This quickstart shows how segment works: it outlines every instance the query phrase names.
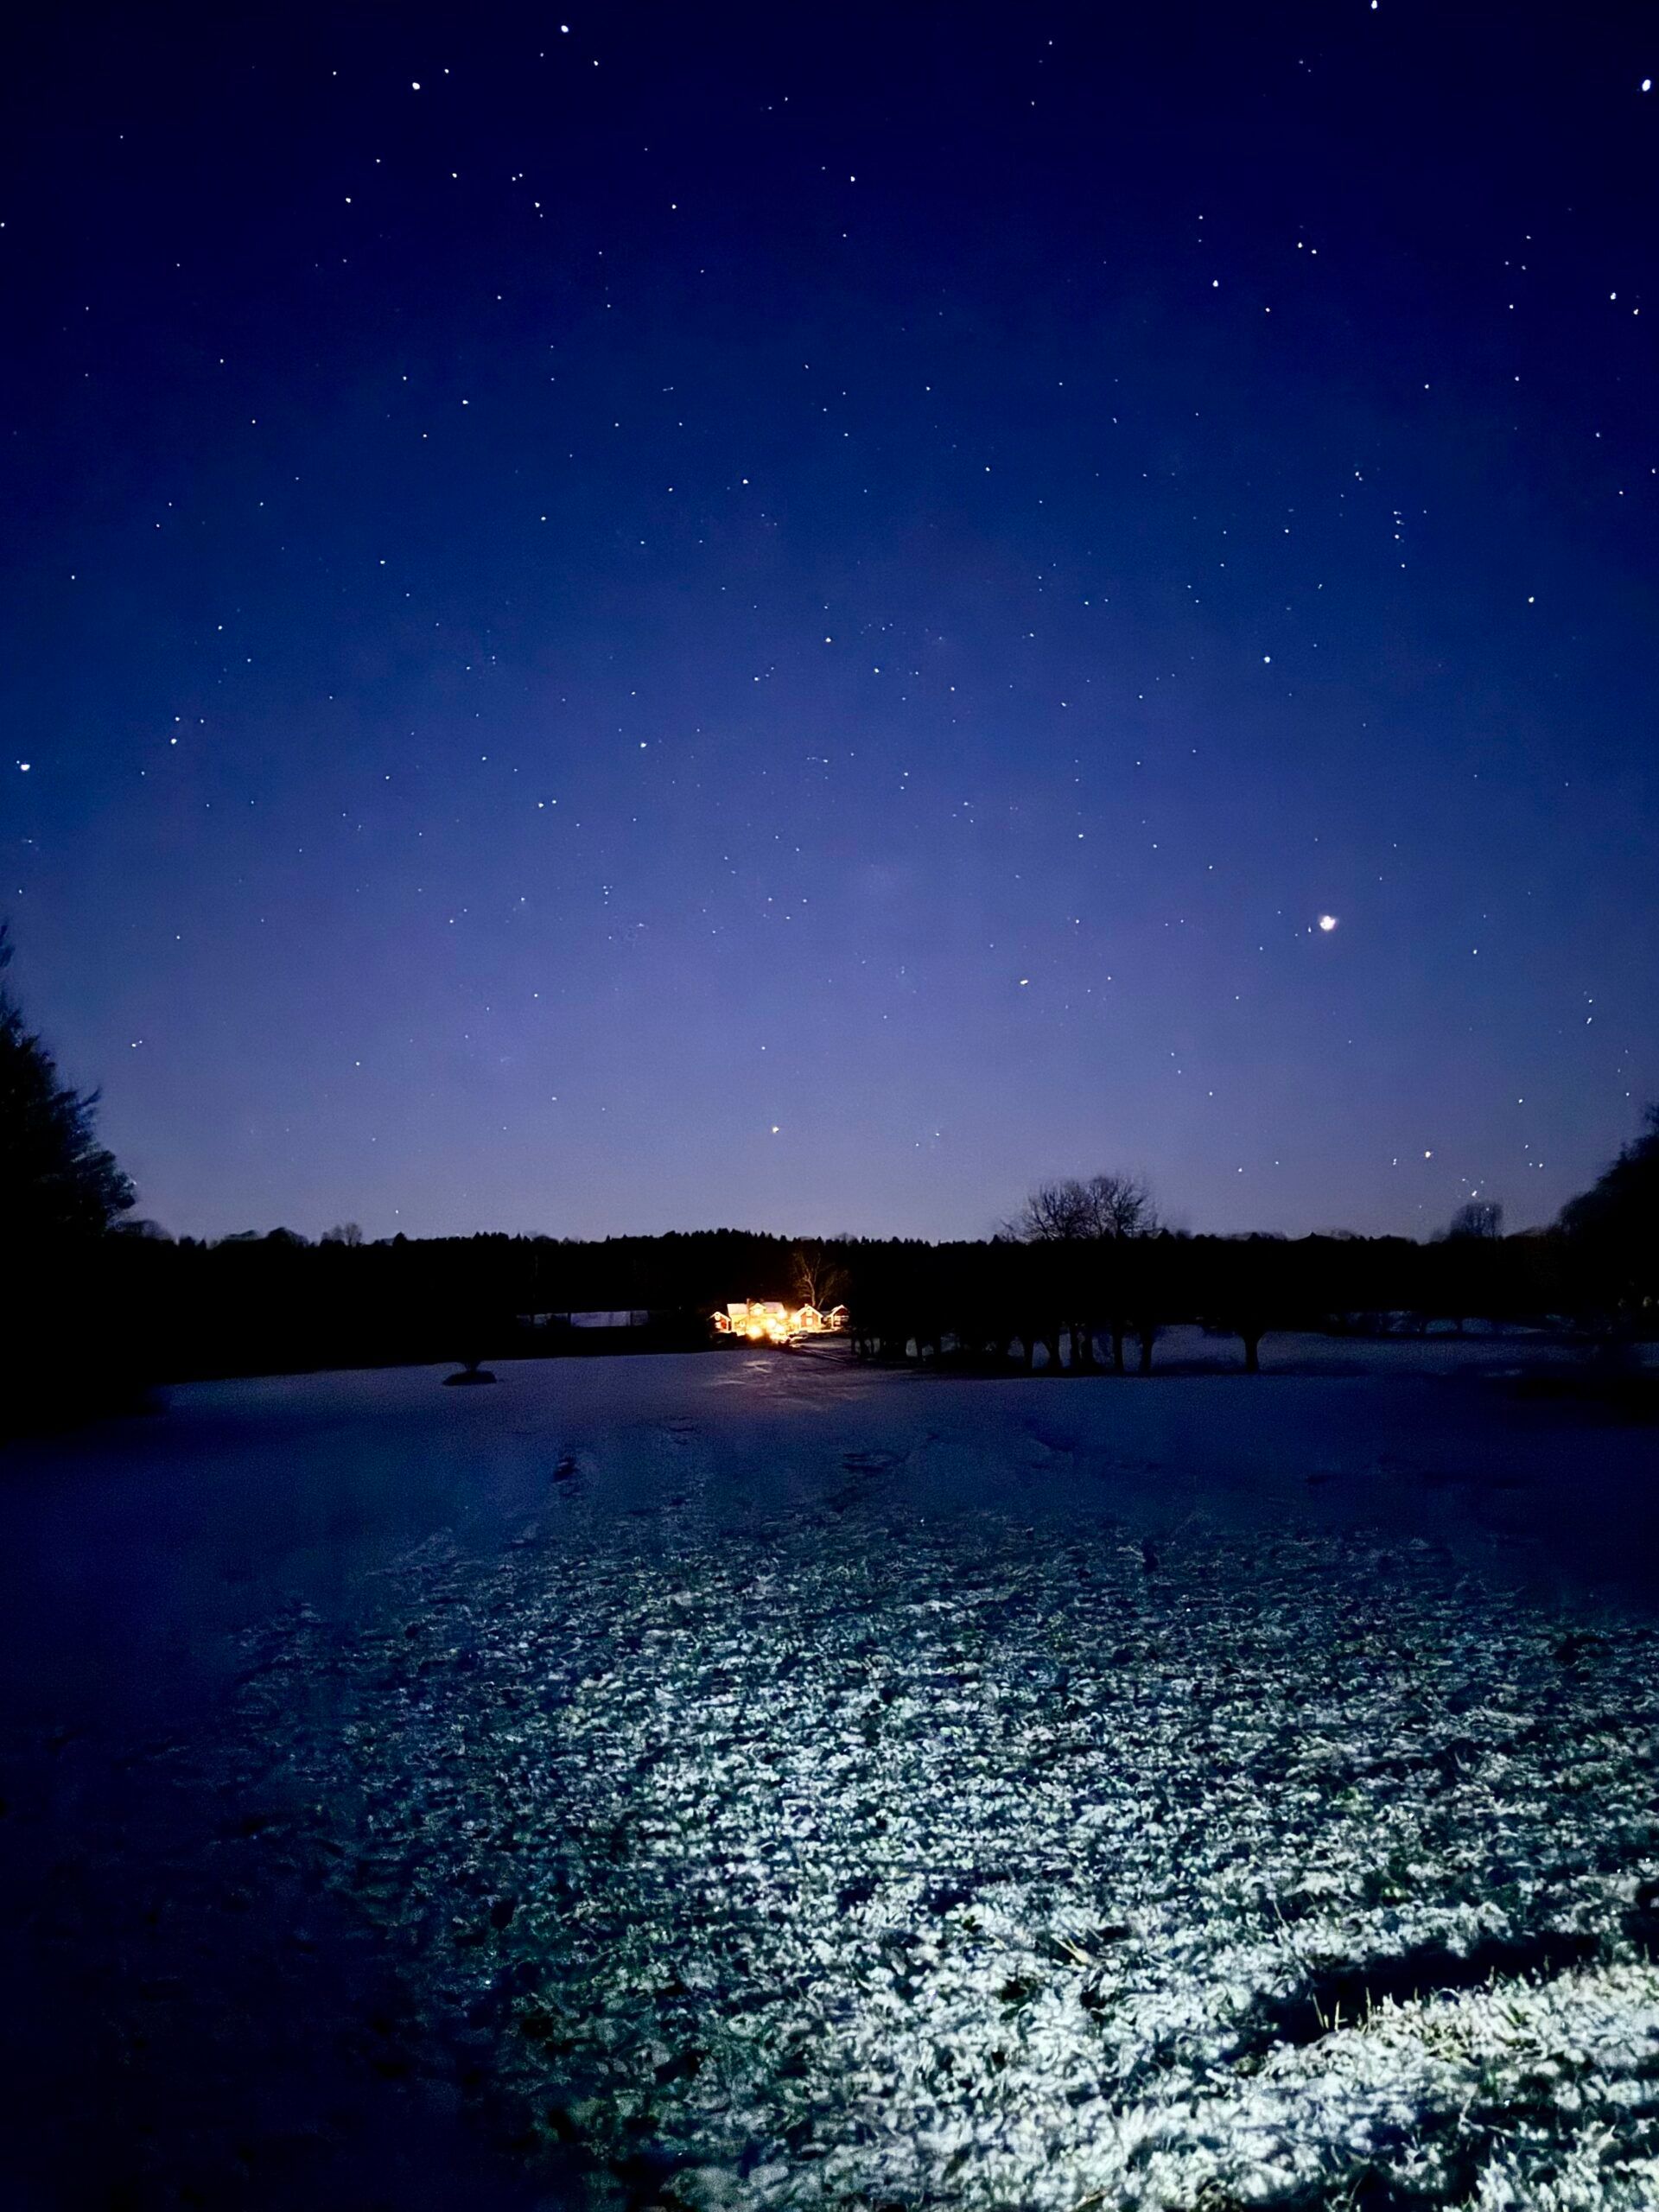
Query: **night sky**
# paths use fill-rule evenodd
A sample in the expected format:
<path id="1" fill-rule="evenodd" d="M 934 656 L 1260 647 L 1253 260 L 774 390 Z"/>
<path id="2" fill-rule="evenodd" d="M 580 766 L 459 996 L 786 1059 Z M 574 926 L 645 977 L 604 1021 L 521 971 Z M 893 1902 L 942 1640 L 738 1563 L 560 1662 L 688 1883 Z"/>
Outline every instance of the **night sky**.
<path id="1" fill-rule="evenodd" d="M 1476 1190 L 1529 1224 L 1590 1180 L 1659 1089 L 1655 159 L 1659 18 L 1650 8 L 1523 9 L 1324 0 L 1311 7 L 1006 8 L 50 10 L 7 58 L 3 125 L 3 866 L 19 995 L 73 1079 L 104 1084 L 102 1132 L 169 1229 L 599 1233 L 727 1224 L 800 1231 L 983 1235 L 1045 1174 L 1138 1169 L 1181 1226 L 1428 1231 Z"/>

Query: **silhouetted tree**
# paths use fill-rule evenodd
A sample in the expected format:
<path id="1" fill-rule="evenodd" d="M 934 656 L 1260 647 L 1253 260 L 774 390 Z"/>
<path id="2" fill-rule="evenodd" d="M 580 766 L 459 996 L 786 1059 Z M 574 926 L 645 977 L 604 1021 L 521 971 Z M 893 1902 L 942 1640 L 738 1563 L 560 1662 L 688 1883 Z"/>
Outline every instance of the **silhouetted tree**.
<path id="1" fill-rule="evenodd" d="M 1007 1225 L 1008 1235 L 1027 1242 L 1059 1242 L 1086 1236 L 1084 1185 L 1076 1179 L 1036 1185 L 1028 1195 L 1021 1211 Z"/>
<path id="2" fill-rule="evenodd" d="M 1192 1249 L 1183 1241 L 1161 1233 L 1136 1240 L 1126 1248 L 1127 1271 L 1125 1304 L 1140 1344 L 1139 1372 L 1145 1376 L 1153 1373 L 1153 1352 L 1157 1339 L 1170 1319 L 1180 1318 L 1190 1305 Z"/>
<path id="3" fill-rule="evenodd" d="M 1149 1240 L 1158 1230 L 1156 1212 L 1145 1181 L 1128 1174 L 1099 1173 L 1087 1179 L 1071 1178 L 1036 1185 L 1008 1229 L 1008 1236 L 1033 1248 L 1041 1263 L 1028 1282 L 1036 1297 L 1030 1327 L 1022 1331 L 1029 1360 L 1038 1340 L 1047 1344 L 1050 1372 L 1060 1372 L 1059 1345 L 1063 1336 L 1070 1338 L 1072 1371 L 1081 1373 L 1095 1369 L 1094 1338 L 1102 1313 L 1106 1313 L 1115 1371 L 1123 1372 L 1123 1342 L 1130 1326 L 1127 1281 L 1145 1271 L 1126 1267 L 1121 1249 L 1131 1240 Z"/>
<path id="4" fill-rule="evenodd" d="M 798 1300 L 824 1313 L 845 1299 L 848 1284 L 848 1271 L 842 1256 L 830 1246 L 817 1240 L 795 1243 L 790 1254 L 791 1288 Z"/>
<path id="5" fill-rule="evenodd" d="M 1646 1108 L 1644 1132 L 1626 1145 L 1590 1189 L 1567 1203 L 1559 1217 L 1568 1254 L 1574 1302 L 1582 1309 L 1609 1305 L 1628 1321 L 1651 1311 L 1659 1294 L 1659 1104 Z"/>
<path id="6" fill-rule="evenodd" d="M 1245 1373 L 1260 1373 L 1260 1344 L 1268 1332 L 1291 1325 L 1289 1317 L 1295 1309 L 1294 1263 L 1285 1239 L 1272 1236 L 1254 1236 L 1200 1241 L 1194 1255 L 1205 1322 L 1238 1335 L 1243 1348 Z"/>
<path id="7" fill-rule="evenodd" d="M 1086 1242 L 1153 1233 L 1159 1224 L 1147 1186 L 1138 1177 L 1100 1173 L 1086 1181 L 1073 1177 L 1033 1187 L 1009 1232 L 1026 1242 Z"/>
<path id="8" fill-rule="evenodd" d="M 359 1225 L 354 1222 L 347 1222 L 333 1226 L 323 1232 L 321 1241 L 324 1245 L 337 1245 L 353 1248 L 360 1247 L 364 1242 L 364 1234 Z"/>
<path id="9" fill-rule="evenodd" d="M 99 1143 L 94 1128 L 98 1092 L 78 1092 L 64 1082 L 41 1038 L 29 1031 L 10 991 L 0 986 L 0 1224 L 11 1245 L 36 1248 L 99 1236 L 136 1203 L 133 1186 L 110 1152 Z M 0 924 L 0 972 L 9 966 L 13 954 L 7 927 Z"/>
<path id="10" fill-rule="evenodd" d="M 1609 1234 L 1644 1236 L 1650 1245 L 1659 1230 L 1659 1103 L 1644 1109 L 1645 1132 L 1629 1143 L 1589 1190 L 1567 1203 L 1559 1217 L 1561 1228 L 1571 1235 Z"/>
<path id="11" fill-rule="evenodd" d="M 1503 1206 L 1496 1201 L 1471 1198 L 1458 1208 L 1445 1229 L 1435 1233 L 1430 1243 L 1445 1249 L 1424 1278 L 1424 1290 L 1432 1309 L 1452 1319 L 1457 1334 L 1463 1335 L 1468 1317 L 1474 1313 L 1491 1318 L 1504 1303 L 1496 1249 L 1502 1242 Z"/>
<path id="12" fill-rule="evenodd" d="M 1502 1237 L 1503 1213 L 1502 1204 L 1493 1200 L 1472 1198 L 1458 1207 L 1444 1233 L 1447 1240 L 1495 1240 Z"/>
<path id="13" fill-rule="evenodd" d="M 1129 1175 L 1102 1173 L 1091 1178 L 1086 1187 L 1096 1235 L 1106 1237 L 1146 1236 L 1155 1233 L 1160 1224 L 1147 1186 L 1142 1179 Z"/>
<path id="14" fill-rule="evenodd" d="M 107 1294 L 120 1255 L 163 1249 L 140 1232 L 118 1237 L 109 1234 L 135 1204 L 132 1185 L 95 1134 L 97 1092 L 79 1092 L 64 1081 L 42 1039 L 30 1030 L 15 998 L 0 984 L 0 1250 L 4 1255 L 8 1302 L 3 1381 L 0 1382 L 0 1432 L 56 1426 L 137 1402 L 144 1373 L 126 1327 L 105 1328 L 89 1343 L 86 1326 L 92 1315 L 120 1315 L 123 1305 Z M 12 951 L 8 932 L 0 924 L 0 972 L 10 965 Z"/>

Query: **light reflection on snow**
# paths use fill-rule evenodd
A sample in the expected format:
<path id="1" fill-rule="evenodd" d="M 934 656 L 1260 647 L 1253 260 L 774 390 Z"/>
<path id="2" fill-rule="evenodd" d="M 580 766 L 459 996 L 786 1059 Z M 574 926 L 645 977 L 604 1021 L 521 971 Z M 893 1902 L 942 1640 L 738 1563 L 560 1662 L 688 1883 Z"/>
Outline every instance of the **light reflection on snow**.
<path id="1" fill-rule="evenodd" d="M 1659 2196 L 1652 2081 L 1659 2064 L 1659 1976 L 1644 1953 L 1658 1860 L 1655 1631 L 1624 1623 L 1587 1630 L 1452 1576 L 1427 1547 L 1293 1535 L 1219 1539 L 1192 1528 L 1154 1552 L 1109 1529 L 1059 1537 L 988 1518 L 934 1529 L 843 1509 L 739 1533 L 557 1553 L 532 1541 L 488 1564 L 429 1546 L 393 1577 L 376 1625 L 346 1633 L 296 1617 L 258 1637 L 247 1716 L 290 1797 L 318 1807 L 318 1859 L 401 1956 L 437 2039 L 465 2031 L 517 2135 L 586 2145 L 603 2203 L 619 2171 L 664 2205 L 1166 2206 L 1367 2202 L 1578 2207 L 1652 2204 Z M 1423 1988 L 1336 2018 L 1317 2007 L 1322 1975 L 1440 1956 Z M 1459 1988 L 1456 1961 L 1486 1947 L 1534 1971 Z M 348 1718 L 321 1738 L 294 1724 L 323 1685 Z"/>

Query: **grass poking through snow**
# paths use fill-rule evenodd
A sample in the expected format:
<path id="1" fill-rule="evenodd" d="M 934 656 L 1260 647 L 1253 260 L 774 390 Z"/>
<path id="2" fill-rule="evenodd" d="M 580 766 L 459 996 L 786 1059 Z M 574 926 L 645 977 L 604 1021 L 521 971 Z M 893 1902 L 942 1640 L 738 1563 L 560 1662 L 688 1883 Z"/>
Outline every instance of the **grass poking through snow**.
<path id="1" fill-rule="evenodd" d="M 1631 2208 L 1659 2202 L 1659 1638 L 1644 1624 L 1576 1625 L 1452 1576 L 1427 1551 L 1322 1538 L 1179 1539 L 1152 1557 L 1114 1531 L 1064 1539 L 997 1522 L 883 1528 L 854 1515 L 582 1556 L 528 1544 L 486 1566 L 431 1547 L 399 1570 L 373 1626 L 343 1637 L 301 1615 L 264 1632 L 244 1712 L 270 1789 L 309 1806 L 315 1863 L 394 1947 L 437 2044 L 456 2044 L 493 2126 L 524 2147 L 575 2142 L 591 2159 L 594 2196 L 689 2206 L 1224 2207 L 1227 2204 Z"/>

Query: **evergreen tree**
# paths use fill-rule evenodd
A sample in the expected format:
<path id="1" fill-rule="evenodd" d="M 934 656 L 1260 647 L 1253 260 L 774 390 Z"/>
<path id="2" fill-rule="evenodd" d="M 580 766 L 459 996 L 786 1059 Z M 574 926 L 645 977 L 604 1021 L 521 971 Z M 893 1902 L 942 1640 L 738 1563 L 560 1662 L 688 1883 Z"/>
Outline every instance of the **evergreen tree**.
<path id="1" fill-rule="evenodd" d="M 99 1143 L 95 1128 L 96 1091 L 79 1093 L 64 1082 L 41 1038 L 29 1031 L 10 992 L 0 985 L 0 1233 L 13 1248 L 47 1246 L 100 1236 L 136 1202 L 132 1185 L 111 1153 Z M 0 923 L 0 974 L 13 956 L 7 925 Z"/>
<path id="2" fill-rule="evenodd" d="M 1609 1294 L 1623 1308 L 1651 1308 L 1659 1296 L 1659 1106 L 1650 1105 L 1644 1113 L 1645 1130 L 1624 1147 L 1592 1187 L 1563 1207 L 1559 1221 L 1580 1272 L 1598 1299 Z"/>
<path id="3" fill-rule="evenodd" d="M 1645 1111 L 1646 1131 L 1624 1147 L 1589 1191 L 1571 1200 L 1562 1211 L 1560 1224 L 1571 1234 L 1616 1233 L 1621 1230 L 1651 1237 L 1659 1227 L 1659 1105 L 1649 1105 Z"/>

